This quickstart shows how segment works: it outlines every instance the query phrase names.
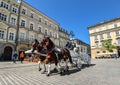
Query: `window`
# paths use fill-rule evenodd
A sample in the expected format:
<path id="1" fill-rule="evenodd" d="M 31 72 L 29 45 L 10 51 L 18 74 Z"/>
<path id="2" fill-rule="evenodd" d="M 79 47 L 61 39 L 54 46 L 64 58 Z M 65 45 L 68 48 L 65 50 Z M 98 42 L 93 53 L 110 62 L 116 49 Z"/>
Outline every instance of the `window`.
<path id="1" fill-rule="evenodd" d="M 120 44 L 120 39 L 117 40 L 118 44 L 119 46 Z"/>
<path id="2" fill-rule="evenodd" d="M 106 26 L 106 31 L 108 28 L 108 26 Z"/>
<path id="3" fill-rule="evenodd" d="M 50 26 L 51 27 L 52 27 L 51 23 Z"/>
<path id="4" fill-rule="evenodd" d="M 47 25 L 47 21 L 45 21 L 45 25 Z"/>
<path id="5" fill-rule="evenodd" d="M 5 21 L 6 21 L 7 17 L 7 15 L 0 13 L 0 20 Z"/>
<path id="6" fill-rule="evenodd" d="M 103 34 L 100 34 L 100 39 L 104 39 L 103 36 Z"/>
<path id="7" fill-rule="evenodd" d="M 29 38 L 30 41 L 33 41 L 34 39 L 33 35 L 30 35 Z"/>
<path id="8" fill-rule="evenodd" d="M 119 31 L 114 32 L 116 33 L 116 36 L 119 36 Z"/>
<path id="9" fill-rule="evenodd" d="M 4 37 L 4 31 L 0 30 L 0 39 L 3 39 Z"/>
<path id="10" fill-rule="evenodd" d="M 101 44 L 102 48 L 104 45 L 104 43 L 102 41 Z"/>
<path id="11" fill-rule="evenodd" d="M 95 40 L 98 40 L 97 36 L 95 36 Z"/>
<path id="12" fill-rule="evenodd" d="M 33 18 L 33 14 L 32 12 L 30 17 Z"/>
<path id="13" fill-rule="evenodd" d="M 39 22 L 41 22 L 41 20 L 43 19 L 39 18 Z"/>
<path id="14" fill-rule="evenodd" d="M 20 33 L 20 40 L 23 41 L 25 40 L 25 33 Z"/>
<path id="15" fill-rule="evenodd" d="M 96 47 L 98 47 L 98 43 L 99 42 L 95 43 Z"/>
<path id="16" fill-rule="evenodd" d="M 24 9 L 22 9 L 22 14 L 26 14 L 26 10 Z"/>
<path id="17" fill-rule="evenodd" d="M 33 24 L 31 22 L 30 26 L 30 30 L 33 30 Z"/>
<path id="18" fill-rule="evenodd" d="M 50 36 L 52 36 L 52 31 L 50 31 Z"/>
<path id="19" fill-rule="evenodd" d="M 57 38 L 57 34 L 55 34 L 55 38 Z"/>
<path id="20" fill-rule="evenodd" d="M 42 31 L 41 26 L 40 28 L 39 26 L 38 30 L 41 34 Z"/>
<path id="21" fill-rule="evenodd" d="M 101 52 L 97 51 L 97 54 Z"/>
<path id="22" fill-rule="evenodd" d="M 107 32 L 107 38 L 111 38 L 110 33 L 111 32 Z"/>
<path id="23" fill-rule="evenodd" d="M 9 7 L 9 5 L 3 2 L 2 1 L 0 6 L 6 9 L 10 8 Z"/>
<path id="24" fill-rule="evenodd" d="M 14 33 L 11 33 L 10 31 L 9 40 L 14 40 Z"/>
<path id="25" fill-rule="evenodd" d="M 106 53 L 106 51 L 103 51 L 103 53 Z"/>
<path id="26" fill-rule="evenodd" d="M 47 30 L 45 30 L 45 35 L 47 35 Z"/>
<path id="27" fill-rule="evenodd" d="M 17 10 L 14 6 L 12 9 L 12 12 L 17 13 Z"/>
<path id="28" fill-rule="evenodd" d="M 21 26 L 24 27 L 25 27 L 25 21 L 23 20 L 21 20 Z"/>
<path id="29" fill-rule="evenodd" d="M 15 25 L 16 23 L 16 19 L 12 17 L 11 19 L 11 23 Z"/>
<path id="30" fill-rule="evenodd" d="M 117 28 L 117 24 L 114 24 L 114 28 Z"/>

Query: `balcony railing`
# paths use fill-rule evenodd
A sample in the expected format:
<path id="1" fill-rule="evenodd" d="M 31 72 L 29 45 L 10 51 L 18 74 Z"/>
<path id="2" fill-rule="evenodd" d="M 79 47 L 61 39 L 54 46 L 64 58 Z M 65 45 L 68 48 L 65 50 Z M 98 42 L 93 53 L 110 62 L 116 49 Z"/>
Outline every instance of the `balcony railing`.
<path id="1" fill-rule="evenodd" d="M 31 43 L 33 42 L 28 39 L 21 39 L 20 38 L 19 43 L 29 44 L 33 44 Z"/>

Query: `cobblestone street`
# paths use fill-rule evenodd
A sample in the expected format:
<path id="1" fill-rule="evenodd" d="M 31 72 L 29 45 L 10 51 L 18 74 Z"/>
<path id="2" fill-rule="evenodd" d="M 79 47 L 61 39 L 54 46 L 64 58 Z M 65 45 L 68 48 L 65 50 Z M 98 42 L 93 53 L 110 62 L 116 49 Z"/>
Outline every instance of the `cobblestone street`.
<path id="1" fill-rule="evenodd" d="M 20 62 L 17 62 L 17 64 L 15 64 L 12 62 L 0 62 L 0 85 L 120 85 L 120 59 L 93 59 L 92 61 L 92 65 L 89 67 L 88 68 L 85 64 L 83 67 L 81 71 L 80 71 L 75 68 L 70 68 L 69 72 L 65 73 L 65 75 L 61 76 L 57 73 L 52 73 L 48 78 L 45 74 L 41 74 L 38 70 L 38 64 L 36 63 L 31 63 L 33 62 L 28 63 L 24 62 L 22 65 Z"/>

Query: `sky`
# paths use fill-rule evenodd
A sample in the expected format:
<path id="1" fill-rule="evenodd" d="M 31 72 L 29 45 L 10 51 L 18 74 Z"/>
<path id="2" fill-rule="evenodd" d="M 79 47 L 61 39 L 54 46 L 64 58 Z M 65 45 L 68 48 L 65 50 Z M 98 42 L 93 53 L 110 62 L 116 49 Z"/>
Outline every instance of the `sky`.
<path id="1" fill-rule="evenodd" d="M 60 24 L 60 28 L 61 27 L 67 30 L 68 32 L 73 31 L 75 35 L 74 38 L 75 38 L 79 39 L 88 44 L 90 44 L 90 37 L 88 29 L 88 27 L 92 26 L 101 22 L 110 20 L 115 18 L 120 17 L 120 0 L 22 0 L 24 1 L 31 5 L 33 7 L 37 9 L 46 15 L 54 20 Z"/>

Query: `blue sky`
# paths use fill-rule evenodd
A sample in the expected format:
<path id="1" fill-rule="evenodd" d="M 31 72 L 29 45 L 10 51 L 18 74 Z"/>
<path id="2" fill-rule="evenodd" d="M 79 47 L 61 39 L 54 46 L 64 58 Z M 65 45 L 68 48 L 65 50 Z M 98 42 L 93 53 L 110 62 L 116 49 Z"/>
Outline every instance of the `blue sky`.
<path id="1" fill-rule="evenodd" d="M 61 27 L 67 30 L 68 30 L 68 32 L 72 30 L 73 31 L 75 35 L 74 38 L 77 38 L 89 44 L 90 44 L 89 33 L 87 28 L 90 26 L 94 25 L 101 22 L 109 20 L 115 18 L 120 17 L 120 0 L 23 0 L 28 3 L 35 8 L 39 10 L 46 15 L 59 23 Z"/>

